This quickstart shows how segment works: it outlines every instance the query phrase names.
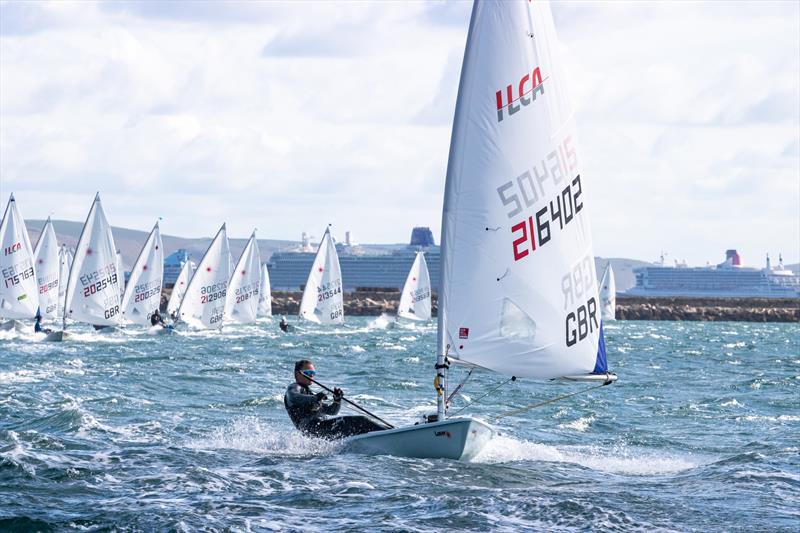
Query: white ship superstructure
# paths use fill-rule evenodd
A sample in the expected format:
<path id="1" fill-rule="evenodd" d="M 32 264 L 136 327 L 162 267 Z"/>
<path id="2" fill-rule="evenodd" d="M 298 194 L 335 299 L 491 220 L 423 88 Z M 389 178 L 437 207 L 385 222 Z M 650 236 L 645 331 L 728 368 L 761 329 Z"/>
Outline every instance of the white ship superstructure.
<path id="1" fill-rule="evenodd" d="M 726 250 L 726 261 L 715 266 L 705 267 L 688 267 L 684 265 L 669 266 L 662 264 L 634 269 L 637 284 L 625 293 L 626 295 L 641 296 L 738 297 L 791 298 L 800 298 L 800 276 L 785 268 L 781 257 L 777 266 L 772 267 L 768 255 L 765 268 L 756 268 L 742 266 L 740 257 L 736 250 Z"/>

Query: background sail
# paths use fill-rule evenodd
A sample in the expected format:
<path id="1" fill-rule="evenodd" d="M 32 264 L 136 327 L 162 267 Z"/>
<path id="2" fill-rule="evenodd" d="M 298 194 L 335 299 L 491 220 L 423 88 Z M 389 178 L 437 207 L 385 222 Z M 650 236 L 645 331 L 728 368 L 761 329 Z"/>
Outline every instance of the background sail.
<path id="1" fill-rule="evenodd" d="M 167 307 L 167 311 L 171 317 L 176 316 L 184 295 L 188 286 L 189 282 L 195 271 L 196 265 L 193 261 L 187 260 L 184 264 L 172 289 Z"/>
<path id="2" fill-rule="evenodd" d="M 418 252 L 414 262 L 406 280 L 403 288 L 398 309 L 398 316 L 404 318 L 415 320 L 429 320 L 431 317 L 431 293 L 430 278 L 425 258 L 423 252 Z"/>
<path id="3" fill-rule="evenodd" d="M 123 318 L 129 322 L 149 326 L 152 313 L 160 307 L 164 263 L 163 246 L 158 222 L 156 223 L 144 245 L 132 269 L 122 300 Z"/>
<path id="4" fill-rule="evenodd" d="M 231 259 L 225 224 L 223 224 L 204 255 L 190 281 L 179 309 L 179 315 L 180 319 L 196 327 L 222 327 L 223 323 L 226 294 L 231 271 Z"/>
<path id="5" fill-rule="evenodd" d="M 328 228 L 325 233 L 319 247 L 304 290 L 299 313 L 300 317 L 313 322 L 328 324 L 342 324 L 344 320 L 342 285 L 342 277 L 337 252 Z"/>
<path id="6" fill-rule="evenodd" d="M 613 268 L 609 262 L 604 272 L 600 285 L 599 295 L 601 307 L 601 316 L 604 321 L 612 321 L 616 319 L 615 316 L 616 289 Z"/>
<path id="7" fill-rule="evenodd" d="M 260 285 L 259 292 L 259 301 L 257 313 L 257 316 L 262 317 L 272 317 L 271 289 L 268 268 L 265 262 L 261 267 Z"/>
<path id="8" fill-rule="evenodd" d="M 24 220 L 17 209 L 15 200 L 12 194 L 7 205 L 0 227 L 0 244 L 4 252 L 0 256 L 0 273 L 2 273 L 2 284 L 0 284 L 0 317 L 12 319 L 26 319 L 35 317 L 39 304 L 38 287 L 34 266 L 34 252 L 30 242 Z"/>
<path id="9" fill-rule="evenodd" d="M 259 303 L 260 267 L 261 262 L 260 255 L 254 231 L 244 249 L 230 279 L 225 305 L 225 319 L 241 323 L 250 323 L 255 321 Z"/>
<path id="10" fill-rule="evenodd" d="M 120 323 L 121 311 L 121 299 L 120 286 L 122 282 L 114 240 L 98 194 L 95 198 L 78 242 L 72 262 L 66 294 L 65 318 L 97 325 L 116 325 Z"/>
<path id="11" fill-rule="evenodd" d="M 559 64 L 559 50 L 549 6 L 546 2 L 475 2 L 462 71 L 449 158 L 442 225 L 442 281 L 439 296 L 439 349 L 451 357 L 499 372 L 520 377 L 547 378 L 604 370 L 597 364 L 600 335 L 600 315 L 586 196 L 572 110 Z"/>
<path id="12" fill-rule="evenodd" d="M 39 311 L 43 319 L 54 319 L 58 314 L 60 286 L 66 283 L 66 279 L 60 278 L 60 251 L 54 229 L 49 216 L 34 249 L 36 278 L 38 287 Z"/>
<path id="13" fill-rule="evenodd" d="M 63 317 L 65 314 L 64 312 L 66 296 L 66 290 L 69 278 L 73 255 L 65 246 L 62 246 L 59 251 L 59 275 L 58 308 L 57 316 Z"/>

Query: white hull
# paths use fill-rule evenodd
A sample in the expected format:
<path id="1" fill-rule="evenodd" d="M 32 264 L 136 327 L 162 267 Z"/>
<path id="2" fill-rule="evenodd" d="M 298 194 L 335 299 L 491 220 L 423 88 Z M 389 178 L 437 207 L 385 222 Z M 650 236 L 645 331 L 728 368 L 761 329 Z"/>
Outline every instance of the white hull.
<path id="1" fill-rule="evenodd" d="M 147 331 L 149 335 L 170 335 L 177 334 L 173 326 L 163 327 L 159 325 L 151 326 Z"/>
<path id="2" fill-rule="evenodd" d="M 417 425 L 374 432 L 345 439 L 345 452 L 420 458 L 444 458 L 467 461 L 473 459 L 494 435 L 494 430 L 486 424 L 475 419 L 466 417 L 449 419 L 444 421 Z"/>
<path id="3" fill-rule="evenodd" d="M 0 323 L 0 331 L 11 331 L 15 329 L 16 321 L 14 320 L 10 320 L 5 322 Z"/>
<path id="4" fill-rule="evenodd" d="M 62 331 L 53 331 L 45 336 L 42 342 L 60 342 L 64 340 L 67 336 L 66 332 Z"/>

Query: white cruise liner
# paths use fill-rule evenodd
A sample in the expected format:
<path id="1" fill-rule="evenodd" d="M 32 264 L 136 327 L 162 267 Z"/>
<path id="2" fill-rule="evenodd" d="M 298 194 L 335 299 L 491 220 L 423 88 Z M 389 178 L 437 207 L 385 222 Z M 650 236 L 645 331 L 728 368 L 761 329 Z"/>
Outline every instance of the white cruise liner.
<path id="1" fill-rule="evenodd" d="M 726 260 L 718 265 L 709 267 L 690 267 L 679 265 L 673 267 L 664 265 L 642 267 L 635 269 L 636 285 L 624 293 L 633 296 L 649 296 L 744 297 L 785 298 L 800 298 L 800 276 L 784 267 L 781 259 L 776 267 L 771 267 L 769 255 L 766 260 L 766 267 L 762 269 L 742 266 L 740 257 L 736 250 L 726 250 Z"/>

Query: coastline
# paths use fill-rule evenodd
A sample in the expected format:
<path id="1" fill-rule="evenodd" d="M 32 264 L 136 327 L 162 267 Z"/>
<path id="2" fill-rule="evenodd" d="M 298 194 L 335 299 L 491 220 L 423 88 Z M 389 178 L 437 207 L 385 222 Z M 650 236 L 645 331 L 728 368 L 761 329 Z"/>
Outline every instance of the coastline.
<path id="1" fill-rule="evenodd" d="M 616 302 L 616 320 L 694 321 L 774 322 L 800 322 L 800 299 L 676 297 L 635 297 L 618 295 Z M 400 293 L 396 290 L 359 290 L 344 293 L 344 308 L 345 316 L 379 316 L 383 314 L 396 315 Z M 298 315 L 302 292 L 273 291 L 272 296 L 273 316 L 293 316 Z M 165 310 L 171 289 L 164 289 L 162 296 L 162 310 Z M 433 316 L 437 316 L 437 298 L 435 292 L 432 299 L 432 308 Z"/>

